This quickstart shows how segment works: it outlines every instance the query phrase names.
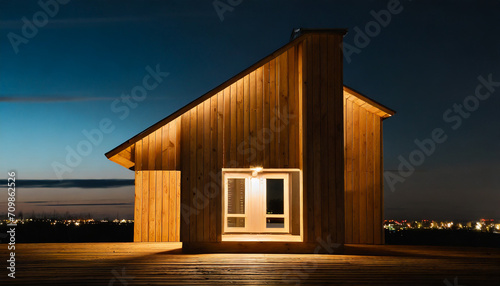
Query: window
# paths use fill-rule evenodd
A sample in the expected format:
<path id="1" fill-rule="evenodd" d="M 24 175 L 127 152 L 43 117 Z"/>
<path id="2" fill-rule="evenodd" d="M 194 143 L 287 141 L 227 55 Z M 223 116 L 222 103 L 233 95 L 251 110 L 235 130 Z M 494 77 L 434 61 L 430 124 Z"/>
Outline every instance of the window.
<path id="1" fill-rule="evenodd" d="M 223 217 L 225 233 L 288 233 L 290 224 L 289 211 L 289 175 L 285 173 L 272 173 L 253 176 L 247 173 L 226 173 L 224 177 L 224 210 Z"/>

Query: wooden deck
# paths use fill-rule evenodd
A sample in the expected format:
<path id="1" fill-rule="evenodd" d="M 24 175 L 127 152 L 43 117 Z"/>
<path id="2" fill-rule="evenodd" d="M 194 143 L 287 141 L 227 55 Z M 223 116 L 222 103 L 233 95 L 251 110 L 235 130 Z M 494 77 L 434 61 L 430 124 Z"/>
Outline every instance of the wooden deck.
<path id="1" fill-rule="evenodd" d="M 347 245 L 344 255 L 267 254 L 182 254 L 180 250 L 181 243 L 63 243 L 61 244 L 21 244 L 16 247 L 16 279 L 8 278 L 6 273 L 7 245 L 3 244 L 0 251 L 2 263 L 0 285 L 188 285 L 192 284 L 201 285 L 294 285 L 298 283 L 306 285 L 317 284 L 323 285 L 342 284 L 362 285 L 366 284 L 379 285 L 500 285 L 500 249 L 472 248 L 453 248 L 414 246 L 369 246 Z"/>

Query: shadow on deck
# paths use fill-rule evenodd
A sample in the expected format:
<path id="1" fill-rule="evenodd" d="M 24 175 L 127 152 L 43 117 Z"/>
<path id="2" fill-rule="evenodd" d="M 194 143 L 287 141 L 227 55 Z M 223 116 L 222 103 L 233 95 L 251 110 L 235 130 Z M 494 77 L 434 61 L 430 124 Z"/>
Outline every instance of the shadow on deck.
<path id="1" fill-rule="evenodd" d="M 415 246 L 386 246 L 346 245 L 345 254 L 341 255 L 277 254 L 182 254 L 181 243 L 55 243 L 53 244 L 22 244 L 16 246 L 16 279 L 7 278 L 7 268 L 3 267 L 0 285 L 226 285 L 230 284 L 247 285 L 345 284 L 360 285 L 366 284 L 379 285 L 500 285 L 500 249 Z M 9 258 L 7 248 L 5 244 L 0 252 L 3 261 Z"/>

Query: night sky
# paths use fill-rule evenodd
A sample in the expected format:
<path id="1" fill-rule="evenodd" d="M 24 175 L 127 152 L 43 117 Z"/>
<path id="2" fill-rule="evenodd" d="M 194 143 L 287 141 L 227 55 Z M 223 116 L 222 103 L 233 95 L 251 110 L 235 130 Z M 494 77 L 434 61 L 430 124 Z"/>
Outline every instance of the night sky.
<path id="1" fill-rule="evenodd" d="M 236 74 L 288 42 L 293 28 L 348 28 L 344 43 L 352 48 L 344 59 L 344 83 L 396 111 L 396 115 L 384 121 L 384 151 L 386 175 L 391 179 L 385 181 L 385 219 L 475 219 L 483 217 L 500 219 L 500 126 L 498 116 L 500 95 L 500 1 L 376 1 L 251 1 L 247 0 L 193 1 L 110 1 L 45 0 L 47 13 L 34 1 L 0 1 L 0 178 L 7 179 L 7 171 L 16 170 L 18 180 L 51 179 L 53 184 L 18 184 L 18 210 L 27 213 L 89 213 L 97 217 L 133 217 L 133 184 L 115 184 L 110 179 L 133 179 L 134 173 L 106 159 L 105 153 Z M 158 83 L 142 100 L 126 105 L 114 101 L 141 85 L 145 75 L 157 69 L 160 74 Z M 65 156 L 87 139 L 86 133 L 95 134 L 102 124 L 107 124 L 83 157 L 68 167 Z M 2 182 L 0 213 L 6 213 L 7 190 Z M 429 144 L 433 133 L 441 132 L 439 143 Z M 103 179 L 100 185 L 81 183 L 87 179 Z M 414 140 L 428 143 L 422 152 Z M 60 179 L 75 180 L 70 184 L 59 184 Z M 414 162 L 409 170 L 402 161 Z"/>

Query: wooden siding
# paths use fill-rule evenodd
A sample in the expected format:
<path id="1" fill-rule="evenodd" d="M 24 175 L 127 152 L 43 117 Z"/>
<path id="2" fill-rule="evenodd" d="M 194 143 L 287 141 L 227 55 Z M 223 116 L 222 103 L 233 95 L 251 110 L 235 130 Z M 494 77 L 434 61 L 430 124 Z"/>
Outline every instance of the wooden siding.
<path id="1" fill-rule="evenodd" d="M 135 164 L 134 169 L 135 171 L 148 170 L 180 170 L 180 131 L 181 133 L 180 119 L 176 119 L 158 129 L 149 135 L 140 140 L 133 145 Z"/>
<path id="2" fill-rule="evenodd" d="M 339 243 L 344 243 L 344 196 L 343 149 L 343 108 L 341 35 L 312 35 L 303 42 L 302 64 L 302 84 L 303 104 L 302 108 L 303 120 L 303 178 L 304 204 L 304 241 L 317 243 L 322 240 Z"/>
<path id="3" fill-rule="evenodd" d="M 181 225 L 182 242 L 196 241 L 215 242 L 221 241 L 221 174 L 222 168 L 246 168 L 260 166 L 264 168 L 299 168 L 299 147 L 298 87 L 297 83 L 298 73 L 297 47 L 294 46 L 266 64 L 258 68 L 181 116 L 181 165 L 182 183 L 181 188 L 183 209 Z"/>
<path id="4" fill-rule="evenodd" d="M 180 171 L 136 171 L 135 180 L 134 241 L 151 242 L 180 242 Z"/>
<path id="5" fill-rule="evenodd" d="M 227 86 L 164 125 L 144 136 L 112 158 L 130 166 L 131 160 L 136 164 L 132 166 L 136 171 L 155 170 L 178 170 L 180 174 L 180 240 L 186 242 L 221 242 L 221 176 L 222 168 L 296 168 L 302 170 L 303 201 L 303 226 L 304 244 L 330 242 L 339 243 L 383 243 L 382 216 L 383 209 L 381 119 L 390 116 L 392 111 L 342 85 L 342 34 L 319 34 L 305 36 L 261 65 L 236 79 Z M 136 196 L 136 232 L 141 241 L 154 241 L 163 237 L 155 231 L 163 222 L 160 209 L 166 202 L 158 202 L 156 192 L 140 192 L 140 196 Z M 159 184 L 144 175 L 135 183 L 143 188 L 158 190 Z"/>
<path id="6" fill-rule="evenodd" d="M 375 111 L 364 107 L 373 107 L 362 102 L 363 107 L 359 106 L 360 101 L 355 100 L 346 93 L 344 97 L 344 108 L 345 118 L 344 122 L 345 134 L 344 154 L 345 158 L 345 243 L 376 244 L 384 243 L 383 234 L 382 216 L 383 208 L 382 167 L 382 149 L 381 145 L 382 135 L 382 120 Z"/>

